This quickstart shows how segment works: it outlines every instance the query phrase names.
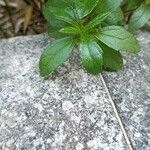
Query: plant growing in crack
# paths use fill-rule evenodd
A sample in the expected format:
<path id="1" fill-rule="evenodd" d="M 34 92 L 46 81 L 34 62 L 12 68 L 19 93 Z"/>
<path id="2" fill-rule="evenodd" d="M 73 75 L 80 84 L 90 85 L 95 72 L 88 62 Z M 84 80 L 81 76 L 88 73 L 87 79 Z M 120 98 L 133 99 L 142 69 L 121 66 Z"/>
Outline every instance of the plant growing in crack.
<path id="1" fill-rule="evenodd" d="M 49 36 L 56 38 L 53 42 L 48 45 L 41 56 L 39 64 L 40 72 L 41 76 L 45 77 L 49 75 L 54 71 L 64 62 L 68 59 L 70 55 L 73 48 L 77 45 L 79 46 L 79 53 L 83 67 L 88 71 L 86 72 L 96 75 L 100 73 L 103 69 L 107 69 L 115 71 L 121 69 L 123 65 L 123 60 L 122 56 L 120 52 L 124 51 L 132 53 L 136 53 L 139 52 L 140 48 L 139 44 L 135 37 L 124 28 L 125 23 L 124 18 L 123 11 L 127 10 L 129 3 L 123 2 L 122 4 L 122 0 L 59 0 L 48 0 L 43 7 L 43 13 L 48 23 L 49 27 Z M 136 25 L 136 12 L 139 8 L 144 6 L 149 7 L 149 0 L 146 0 L 144 4 L 139 2 L 138 6 L 141 5 L 131 16 L 129 22 L 129 29 L 136 29 L 144 25 L 147 22 L 145 21 L 141 24 Z"/>

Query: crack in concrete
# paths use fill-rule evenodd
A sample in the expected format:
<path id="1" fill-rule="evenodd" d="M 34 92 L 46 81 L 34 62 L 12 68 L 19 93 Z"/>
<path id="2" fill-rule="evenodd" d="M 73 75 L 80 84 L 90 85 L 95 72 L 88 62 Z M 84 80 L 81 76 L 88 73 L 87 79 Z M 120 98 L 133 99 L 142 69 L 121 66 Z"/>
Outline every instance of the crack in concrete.
<path id="1" fill-rule="evenodd" d="M 130 150 L 135 150 L 133 148 L 133 144 L 131 142 L 129 138 L 126 130 L 120 116 L 114 101 L 113 100 L 110 93 L 106 83 L 101 73 L 100 76 L 100 80 L 101 80 L 106 92 L 108 96 L 108 98 L 115 114 L 115 116 L 118 122 L 122 132 L 124 136 L 126 142 L 129 149 Z"/>

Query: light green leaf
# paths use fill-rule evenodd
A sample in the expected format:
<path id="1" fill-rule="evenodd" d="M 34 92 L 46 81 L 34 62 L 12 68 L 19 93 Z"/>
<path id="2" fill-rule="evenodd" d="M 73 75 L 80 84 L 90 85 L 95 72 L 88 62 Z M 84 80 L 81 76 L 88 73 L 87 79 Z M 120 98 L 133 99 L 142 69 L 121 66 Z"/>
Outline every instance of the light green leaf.
<path id="1" fill-rule="evenodd" d="M 102 51 L 98 44 L 92 39 L 81 39 L 80 48 L 80 55 L 82 62 L 82 63 L 84 67 L 87 71 L 88 72 L 94 75 L 96 75 L 102 71 L 102 66 L 103 62 L 102 57 Z"/>
<path id="2" fill-rule="evenodd" d="M 40 71 L 41 76 L 48 76 L 50 74 L 60 66 L 63 62 L 67 60 L 74 46 L 74 40 L 68 37 L 66 38 L 59 39 L 55 41 L 51 44 L 49 44 L 47 48 L 44 51 L 40 59 L 39 65 Z"/>
<path id="3" fill-rule="evenodd" d="M 113 70 L 113 71 L 121 69 L 123 65 L 123 60 L 120 52 L 113 49 L 109 47 L 101 42 L 99 42 L 99 44 L 103 51 L 103 65 L 105 69 Z"/>
<path id="4" fill-rule="evenodd" d="M 133 13 L 133 16 L 132 14 L 131 18 L 129 22 L 129 30 L 132 31 L 136 30 L 136 29 L 140 28 L 146 24 L 150 19 L 150 6 L 142 5 Z"/>
<path id="5" fill-rule="evenodd" d="M 135 37 L 124 29 L 123 27 L 115 26 L 108 26 L 110 27 L 105 27 L 101 29 L 101 30 L 96 36 L 98 40 L 99 40 L 111 48 L 112 48 L 118 51 L 125 51 L 133 53 L 135 53 L 139 52 L 140 48 L 139 44 Z"/>

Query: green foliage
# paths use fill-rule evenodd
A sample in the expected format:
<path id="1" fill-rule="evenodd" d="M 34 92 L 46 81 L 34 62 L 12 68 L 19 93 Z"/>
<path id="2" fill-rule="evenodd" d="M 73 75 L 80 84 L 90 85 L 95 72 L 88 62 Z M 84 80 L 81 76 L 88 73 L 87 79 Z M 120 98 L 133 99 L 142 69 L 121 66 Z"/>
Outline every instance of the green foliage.
<path id="1" fill-rule="evenodd" d="M 111 48 L 115 49 L 113 50 L 121 51 L 125 51 L 133 53 L 137 53 L 139 50 L 140 49 L 137 41 L 133 36 L 133 35 L 126 31 L 123 27 L 115 26 L 110 26 L 102 28 L 96 36 L 98 40 L 99 40 L 104 43 Z"/>
<path id="2" fill-rule="evenodd" d="M 124 23 L 124 15 L 122 10 L 119 6 L 116 10 L 110 13 L 108 18 L 107 18 L 105 22 L 109 25 L 118 25 L 122 26 Z"/>
<path id="3" fill-rule="evenodd" d="M 90 73 L 94 75 L 95 75 L 101 72 L 102 70 L 103 60 L 102 56 L 103 52 L 101 48 L 94 39 L 91 38 L 93 37 L 83 37 L 82 39 L 81 37 L 80 46 L 80 55 L 82 63 L 85 69 Z"/>
<path id="4" fill-rule="evenodd" d="M 126 1 L 122 7 L 122 9 L 126 12 L 130 12 L 129 14 L 129 18 L 128 23 L 129 21 L 128 27 L 129 31 L 134 31 L 144 26 L 150 19 L 150 0 L 126 0 Z"/>
<path id="5" fill-rule="evenodd" d="M 74 46 L 77 45 L 79 46 L 79 51 L 82 64 L 85 69 L 91 74 L 96 75 L 100 73 L 102 69 L 117 70 L 122 68 L 123 64 L 123 60 L 120 52 L 124 51 L 132 53 L 138 53 L 140 48 L 138 42 L 132 34 L 130 33 L 123 27 L 127 22 L 125 21 L 124 14 L 131 9 L 135 9 L 135 13 L 131 11 L 129 23 L 129 29 L 131 30 L 139 28 L 145 24 L 150 18 L 148 20 L 149 14 L 149 0 L 141 1 L 143 0 L 135 0 L 133 4 L 133 0 L 127 0 L 122 3 L 122 0 L 70 0 L 48 0 L 43 7 L 43 13 L 48 23 L 49 29 L 49 35 L 57 39 L 53 42 L 46 48 L 41 56 L 39 65 L 40 69 L 41 76 L 47 76 L 57 69 L 62 63 L 68 59 Z M 139 17 L 142 11 L 138 9 L 145 9 L 143 14 L 142 19 Z"/>
<path id="6" fill-rule="evenodd" d="M 41 59 L 39 63 L 40 70 L 41 76 L 47 76 L 53 71 L 59 67 L 62 63 L 68 59 L 71 52 L 71 50 L 74 46 L 74 40 L 72 38 L 69 37 L 65 38 L 59 39 L 53 42 L 52 44 L 48 45 L 48 46 L 44 51 L 41 57 Z"/>
<path id="7" fill-rule="evenodd" d="M 133 31 L 145 25 L 150 19 L 150 6 L 146 5 L 143 5 L 143 4 L 137 9 L 136 10 L 131 17 L 129 24 L 129 30 Z"/>
<path id="8" fill-rule="evenodd" d="M 115 70 L 113 71 L 121 69 L 123 66 L 123 60 L 120 52 L 113 49 L 109 47 L 101 42 L 99 42 L 99 43 L 103 50 L 103 63 L 104 69 L 109 70 Z"/>

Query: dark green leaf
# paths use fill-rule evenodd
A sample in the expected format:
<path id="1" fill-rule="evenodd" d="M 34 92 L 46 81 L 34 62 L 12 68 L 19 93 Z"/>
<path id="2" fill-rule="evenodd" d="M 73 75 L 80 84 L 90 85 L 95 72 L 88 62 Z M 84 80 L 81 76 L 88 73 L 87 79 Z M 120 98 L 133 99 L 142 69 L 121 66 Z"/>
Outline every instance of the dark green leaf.
<path id="1" fill-rule="evenodd" d="M 65 27 L 60 30 L 61 33 L 76 34 L 79 34 L 80 33 L 80 29 L 76 27 L 70 26 L 69 27 Z"/>
<path id="2" fill-rule="evenodd" d="M 48 76 L 50 74 L 56 69 L 65 61 L 67 60 L 74 46 L 74 40 L 70 38 L 63 38 L 58 40 L 57 40 L 52 43 L 53 44 L 48 45 L 48 46 L 44 51 L 40 59 L 39 65 L 40 71 L 41 76 Z"/>
<path id="3" fill-rule="evenodd" d="M 110 25 L 123 25 L 123 20 L 124 18 L 123 13 L 121 9 L 122 8 L 117 8 L 114 12 L 110 13 L 110 14 L 107 18 L 105 22 Z"/>
<path id="4" fill-rule="evenodd" d="M 99 0 L 99 2 L 97 6 L 94 10 L 94 11 L 95 14 L 99 14 L 103 12 L 107 12 L 114 11 L 120 6 L 122 0 Z"/>
<path id="5" fill-rule="evenodd" d="M 142 5 L 133 13 L 133 15 L 131 17 L 129 24 L 129 30 L 132 31 L 136 30 L 136 29 L 140 28 L 146 24 L 150 19 L 150 6 Z"/>
<path id="6" fill-rule="evenodd" d="M 87 29 L 85 30 L 92 30 L 90 29 L 94 28 L 106 19 L 110 13 L 106 12 L 107 13 L 103 13 L 98 15 L 93 19 L 89 22 L 85 28 Z"/>
<path id="7" fill-rule="evenodd" d="M 95 75 L 101 72 L 102 70 L 102 63 L 103 65 L 102 56 L 102 51 L 98 44 L 92 39 L 89 37 L 91 39 L 82 39 L 80 45 L 80 55 L 82 62 L 82 63 L 84 67 L 87 71 L 88 72 L 94 75 Z"/>
<path id="8" fill-rule="evenodd" d="M 52 2 L 48 4 L 51 6 L 51 11 L 57 16 L 64 18 L 73 18 L 77 20 L 77 19 L 81 19 L 86 16 L 90 13 L 91 13 L 91 12 L 97 4 L 99 0 L 81 0 L 83 1 L 79 0 L 74 0 L 76 1 L 68 0 L 55 0 L 52 4 Z"/>
<path id="9" fill-rule="evenodd" d="M 58 39 L 59 39 L 66 36 L 65 34 L 59 32 L 60 29 L 58 29 L 50 25 L 48 25 L 48 35 L 53 38 Z"/>
<path id="10" fill-rule="evenodd" d="M 99 44 L 103 51 L 103 65 L 105 69 L 113 70 L 113 71 L 121 69 L 123 65 L 123 60 L 120 52 L 115 50 L 100 42 L 99 43 Z"/>
<path id="11" fill-rule="evenodd" d="M 97 4 L 99 0 L 91 0 L 93 1 L 87 0 L 74 0 L 76 1 L 68 0 L 48 0 L 47 4 L 46 2 L 47 8 L 47 12 L 49 12 L 54 15 L 57 19 L 68 23 L 73 25 L 74 24 L 79 22 L 80 20 L 81 19 L 90 13 L 94 8 Z"/>
<path id="12" fill-rule="evenodd" d="M 44 4 L 42 8 L 43 8 L 43 14 L 48 23 L 48 33 L 50 37 L 59 38 L 63 37 L 65 36 L 61 33 L 59 33 L 59 30 L 65 26 L 68 25 L 68 24 L 63 21 L 59 20 L 58 21 L 58 17 L 57 19 L 50 10 L 50 6 L 49 3 L 53 0 L 48 0 L 47 3 Z"/>
<path id="13" fill-rule="evenodd" d="M 112 48 L 118 51 L 125 51 L 135 53 L 139 52 L 140 48 L 139 44 L 135 37 L 124 29 L 123 27 L 115 26 L 108 26 L 110 27 L 105 27 L 101 29 L 101 30 L 96 36 L 98 40 L 99 40 L 111 48 Z"/>
<path id="14" fill-rule="evenodd" d="M 76 11 L 80 19 L 86 16 L 90 13 L 91 13 L 91 12 L 97 4 L 99 0 L 76 0 L 75 3 Z"/>
<path id="15" fill-rule="evenodd" d="M 126 0 L 124 5 L 123 8 L 124 11 L 129 11 L 133 10 L 137 8 L 142 4 L 144 0 Z"/>
<path id="16" fill-rule="evenodd" d="M 42 8 L 43 12 L 43 14 L 49 25 L 56 29 L 61 28 L 66 24 L 62 21 L 60 20 L 59 20 L 55 17 L 51 11 L 50 6 L 50 4 L 52 0 L 48 0 L 43 6 Z"/>
<path id="17" fill-rule="evenodd" d="M 62 1 L 56 0 L 48 0 L 47 4 L 45 5 L 48 5 L 48 10 L 55 18 L 64 22 L 66 22 L 70 24 L 73 24 L 75 19 L 77 19 L 76 15 L 77 15 L 71 7 L 71 5 L 68 1 L 68 4 L 67 1 L 61 0 Z"/>
<path id="18" fill-rule="evenodd" d="M 48 0 L 43 6 L 43 12 L 44 16 L 50 25 L 54 26 L 55 27 L 63 27 L 62 25 L 66 24 L 67 23 L 72 24 L 76 23 L 77 17 L 76 17 L 77 15 L 71 7 L 69 0 L 60 0 L 62 1 L 58 0 Z"/>

